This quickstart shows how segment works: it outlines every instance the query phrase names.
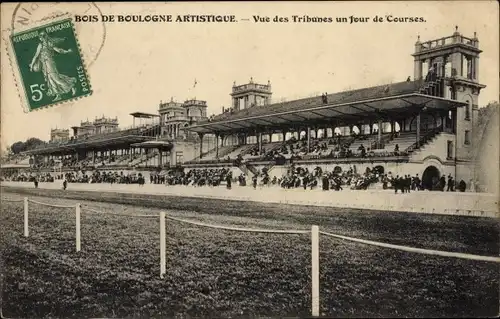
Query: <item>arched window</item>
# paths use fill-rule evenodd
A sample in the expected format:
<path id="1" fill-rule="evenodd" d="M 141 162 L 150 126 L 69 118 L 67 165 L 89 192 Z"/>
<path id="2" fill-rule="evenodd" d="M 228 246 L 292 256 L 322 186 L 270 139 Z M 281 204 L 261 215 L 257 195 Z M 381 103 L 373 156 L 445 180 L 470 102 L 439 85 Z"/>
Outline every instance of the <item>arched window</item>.
<path id="1" fill-rule="evenodd" d="M 471 107 L 470 105 L 470 101 L 467 100 L 466 102 L 467 104 L 465 107 L 465 120 L 470 120 L 470 111 Z"/>

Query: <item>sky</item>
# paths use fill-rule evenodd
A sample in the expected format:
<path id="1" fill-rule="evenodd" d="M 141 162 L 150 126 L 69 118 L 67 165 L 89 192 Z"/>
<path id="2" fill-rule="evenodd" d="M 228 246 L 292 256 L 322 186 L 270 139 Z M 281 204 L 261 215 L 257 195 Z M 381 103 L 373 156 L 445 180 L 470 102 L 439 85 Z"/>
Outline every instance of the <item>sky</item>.
<path id="1" fill-rule="evenodd" d="M 139 111 L 157 114 L 160 101 L 175 100 L 180 101 L 195 98 L 208 101 L 208 115 L 220 113 L 223 108 L 231 105 L 230 93 L 234 82 L 238 85 L 247 83 L 252 77 L 254 82 L 272 85 L 273 101 L 290 100 L 319 94 L 403 81 L 409 76 L 413 77 L 413 53 L 417 34 L 424 41 L 453 35 L 456 25 L 464 36 L 471 38 L 476 31 L 481 49 L 479 75 L 480 82 L 488 86 L 481 91 L 479 106 L 485 105 L 499 97 L 499 62 L 498 5 L 496 1 L 355 2 L 260 2 L 232 3 L 226 2 L 200 3 L 97 3 L 96 7 L 83 3 L 38 4 L 36 8 L 27 4 L 17 10 L 14 20 L 14 29 L 21 27 L 17 22 L 24 16 L 37 20 L 54 13 L 68 12 L 74 14 L 135 15 L 162 14 L 166 15 L 203 14 L 235 15 L 238 23 L 118 23 L 86 22 L 74 23 L 86 63 L 93 91 L 92 96 L 30 113 L 24 113 L 18 94 L 11 64 L 5 50 L 6 42 L 1 40 L 1 149 L 19 140 L 35 137 L 48 141 L 51 128 L 70 128 L 84 120 L 102 116 L 117 117 L 121 127 L 132 125 L 131 112 Z M 369 17 L 369 23 L 253 23 L 253 15 L 276 17 L 308 16 L 315 17 Z M 1 3 L 1 26 L 3 40 L 11 25 L 15 3 Z M 390 15 L 397 17 L 423 17 L 427 22 L 407 23 L 371 23 L 374 16 Z"/>

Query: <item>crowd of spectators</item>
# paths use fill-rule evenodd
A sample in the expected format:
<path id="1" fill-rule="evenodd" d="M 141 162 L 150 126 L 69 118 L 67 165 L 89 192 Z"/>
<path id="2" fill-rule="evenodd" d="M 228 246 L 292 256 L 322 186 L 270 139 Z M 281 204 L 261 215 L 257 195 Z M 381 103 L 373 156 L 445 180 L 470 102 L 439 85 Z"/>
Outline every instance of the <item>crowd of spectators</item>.
<path id="1" fill-rule="evenodd" d="M 63 174 L 65 180 L 66 180 L 70 183 L 106 183 L 115 184 L 113 183 L 122 184 L 139 184 L 143 185 L 145 183 L 145 179 L 141 173 L 129 173 L 125 174 L 122 172 L 116 172 L 96 171 L 90 172 L 83 171 L 73 172 L 68 172 Z"/>
<path id="2" fill-rule="evenodd" d="M 321 186 L 323 190 L 328 190 L 332 189 L 338 191 L 347 187 L 353 189 L 366 189 L 372 184 L 378 182 L 381 177 L 380 172 L 376 169 L 367 169 L 362 175 L 356 171 L 356 166 L 351 167 L 346 171 L 335 170 L 330 172 L 324 170 L 319 166 L 311 170 L 310 169 L 292 165 L 285 175 L 276 182 L 283 188 L 296 188 L 313 189 Z"/>
<path id="3" fill-rule="evenodd" d="M 437 191 L 465 191 L 467 185 L 463 180 L 457 183 L 451 175 L 433 178 L 432 183 L 424 184 L 418 174 L 414 176 L 407 174 L 401 176 L 383 173 L 380 166 L 368 168 L 363 172 L 358 172 L 355 164 L 344 172 L 338 167 L 332 171 L 325 171 L 317 165 L 313 170 L 292 164 L 284 175 L 280 177 L 275 176 L 271 178 L 266 167 L 251 177 L 251 186 L 256 187 L 274 186 L 289 189 L 295 188 L 312 189 L 320 187 L 324 190 L 334 190 L 339 191 L 345 188 L 357 190 L 365 190 L 377 183 L 384 189 L 394 189 L 395 193 L 407 193 L 426 189 Z M 192 169 L 186 172 L 181 169 L 173 169 L 166 171 L 152 172 L 149 177 L 149 183 L 154 184 L 194 186 L 198 187 L 205 186 L 214 187 L 224 185 L 230 189 L 233 183 L 237 183 L 241 186 L 247 186 L 248 178 L 244 173 L 234 177 L 231 170 L 226 168 L 208 168 L 206 169 Z M 147 182 L 142 174 L 118 172 L 94 171 L 80 171 L 52 174 L 48 173 L 28 173 L 12 174 L 8 176 L 2 176 L 2 180 L 26 182 L 35 182 L 36 187 L 41 182 L 53 182 L 57 180 L 63 180 L 67 183 L 101 183 L 136 184 L 143 185 Z"/>
<path id="4" fill-rule="evenodd" d="M 186 172 L 178 170 L 170 170 L 165 173 L 165 184 L 168 185 L 203 186 L 218 186 L 225 182 L 230 187 L 233 180 L 232 172 L 225 168 L 219 168 L 217 169 L 192 169 Z"/>
<path id="5" fill-rule="evenodd" d="M 147 155 L 143 154 L 123 155 L 118 155 L 113 154 L 109 155 L 103 155 L 95 156 L 94 160 L 90 157 L 79 160 L 75 157 L 63 158 L 59 160 L 50 159 L 45 162 L 40 162 L 33 164 L 32 169 L 46 169 L 57 170 L 62 168 L 65 169 L 69 168 L 75 170 L 91 170 L 96 167 L 103 168 L 107 167 L 111 168 L 119 166 L 129 166 L 135 163 L 136 165 L 147 159 Z"/>
<path id="6" fill-rule="evenodd" d="M 48 174 L 41 174 L 37 176 L 37 175 L 29 173 L 12 173 L 14 174 L 3 175 L 0 180 L 3 181 L 25 182 L 33 182 L 35 179 L 42 182 L 54 182 L 54 178 L 52 175 Z"/>

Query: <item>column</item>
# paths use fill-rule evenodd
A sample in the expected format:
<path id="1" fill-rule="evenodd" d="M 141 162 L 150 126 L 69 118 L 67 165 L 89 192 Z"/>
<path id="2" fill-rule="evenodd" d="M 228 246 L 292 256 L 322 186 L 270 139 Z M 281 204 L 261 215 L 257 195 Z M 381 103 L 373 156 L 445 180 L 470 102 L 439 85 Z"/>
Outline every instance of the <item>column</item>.
<path id="1" fill-rule="evenodd" d="M 380 118 L 378 121 L 378 129 L 377 144 L 377 148 L 380 148 L 381 146 L 382 129 L 382 121 Z"/>
<path id="2" fill-rule="evenodd" d="M 202 155 L 203 153 L 202 154 L 203 148 L 202 149 L 203 144 L 203 134 L 199 134 L 201 133 L 197 134 L 199 135 L 200 141 L 200 154 L 199 158 L 201 159 L 202 157 Z"/>
<path id="3" fill-rule="evenodd" d="M 96 154 L 95 150 L 90 151 L 92 152 L 92 163 L 95 164 L 95 154 L 96 156 L 95 152 Z"/>
<path id="4" fill-rule="evenodd" d="M 260 131 L 257 135 L 258 143 L 259 154 L 260 156 L 260 152 L 262 151 L 262 134 Z"/>
<path id="5" fill-rule="evenodd" d="M 215 134 L 216 146 L 216 159 L 220 158 L 219 157 L 219 135 L 217 134 Z"/>
<path id="6" fill-rule="evenodd" d="M 158 158 L 158 166 L 160 166 L 161 168 L 162 164 L 162 154 L 163 156 L 162 152 L 162 149 L 160 148 L 158 148 L 159 155 Z"/>
<path id="7" fill-rule="evenodd" d="M 441 65 L 441 72 L 440 76 L 443 77 L 445 77 L 446 73 L 446 65 L 448 61 L 448 56 L 444 56 L 443 59 L 443 61 Z"/>
<path id="8" fill-rule="evenodd" d="M 284 131 L 282 133 L 283 138 L 283 142 L 285 142 L 286 138 L 286 133 L 288 132 Z"/>
<path id="9" fill-rule="evenodd" d="M 311 133 L 310 135 L 311 131 L 311 129 L 308 125 L 307 130 L 307 152 L 310 152 L 310 141 L 311 135 L 310 137 Z"/>
<path id="10" fill-rule="evenodd" d="M 479 57 L 473 57 L 473 78 L 474 80 L 478 80 L 479 78 L 478 74 L 479 70 Z"/>
<path id="11" fill-rule="evenodd" d="M 456 109 L 452 111 L 452 118 L 451 122 L 452 124 L 452 130 L 453 134 L 456 134 L 457 132 L 457 111 Z"/>
<path id="12" fill-rule="evenodd" d="M 417 119 L 416 137 L 417 148 L 419 148 L 420 144 L 419 142 L 420 138 L 420 122 L 421 118 L 420 115 L 420 111 L 419 114 L 418 114 L 416 119 Z"/>
<path id="13" fill-rule="evenodd" d="M 373 123 L 371 120 L 369 123 L 370 128 L 369 126 L 369 134 L 372 135 L 373 133 Z"/>
<path id="14" fill-rule="evenodd" d="M 420 80 L 422 77 L 422 61 L 420 60 L 416 60 L 414 63 L 414 80 Z"/>

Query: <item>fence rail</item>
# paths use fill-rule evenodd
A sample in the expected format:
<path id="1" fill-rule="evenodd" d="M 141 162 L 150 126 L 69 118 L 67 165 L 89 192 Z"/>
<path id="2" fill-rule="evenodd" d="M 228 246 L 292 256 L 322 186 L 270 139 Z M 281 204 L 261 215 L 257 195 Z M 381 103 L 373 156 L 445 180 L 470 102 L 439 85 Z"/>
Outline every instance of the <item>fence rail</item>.
<path id="1" fill-rule="evenodd" d="M 75 205 L 58 205 L 46 203 L 40 202 L 33 200 L 28 199 L 28 203 L 29 202 L 45 206 L 49 207 L 60 208 L 74 208 L 77 206 Z"/>
<path id="2" fill-rule="evenodd" d="M 80 203 L 72 205 L 57 205 L 35 201 L 25 197 L 22 199 L 2 199 L 2 201 L 9 202 L 24 202 L 24 236 L 29 238 L 29 203 L 33 203 L 49 207 L 66 208 L 75 208 L 75 244 L 77 253 L 81 250 L 81 214 L 82 210 L 87 213 L 142 218 L 159 218 L 160 234 L 160 278 L 164 278 L 166 271 L 166 219 L 185 224 L 216 229 L 240 232 L 287 234 L 311 234 L 311 283 L 312 295 L 311 299 L 312 311 L 312 316 L 318 317 L 320 313 L 320 300 L 319 289 L 320 285 L 319 276 L 319 239 L 320 235 L 363 244 L 420 254 L 472 260 L 486 262 L 500 263 L 500 257 L 478 255 L 419 248 L 392 244 L 357 238 L 321 231 L 317 225 L 313 225 L 310 230 L 296 230 L 245 228 L 215 225 L 168 216 L 163 210 L 158 214 L 130 214 L 106 212 L 93 209 L 85 206 L 83 208 Z"/>
<path id="3" fill-rule="evenodd" d="M 83 210 L 87 212 L 92 213 L 105 215 L 109 215 L 122 216 L 129 217 L 148 218 L 158 218 L 158 215 L 146 214 L 133 214 L 117 213 L 107 212 L 95 210 L 87 207 L 83 206 Z"/>
<path id="4" fill-rule="evenodd" d="M 289 234 L 306 234 L 312 232 L 309 230 L 290 230 L 268 229 L 247 228 L 227 227 L 229 226 L 212 225 L 199 222 L 185 220 L 170 216 L 166 216 L 166 218 L 172 220 L 180 222 L 197 226 L 218 229 L 233 231 L 245 232 L 266 233 Z"/>

